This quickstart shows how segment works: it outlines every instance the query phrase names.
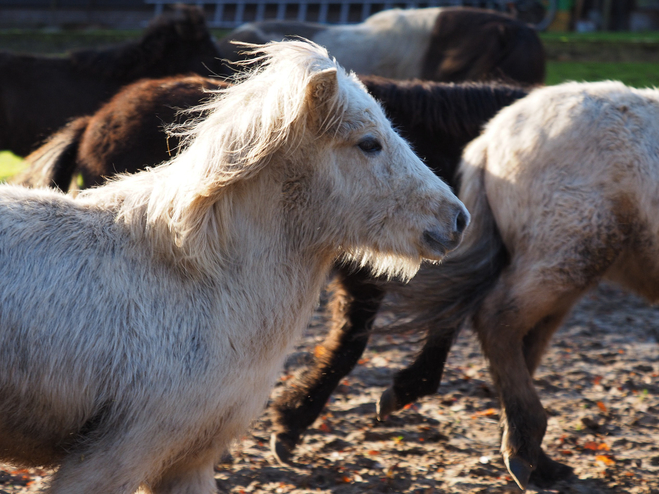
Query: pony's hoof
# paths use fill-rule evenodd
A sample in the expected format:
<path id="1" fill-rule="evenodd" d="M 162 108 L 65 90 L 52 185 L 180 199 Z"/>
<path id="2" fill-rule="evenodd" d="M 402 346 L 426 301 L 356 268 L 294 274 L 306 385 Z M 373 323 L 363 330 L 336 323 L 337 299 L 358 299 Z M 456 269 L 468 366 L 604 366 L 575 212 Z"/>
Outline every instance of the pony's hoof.
<path id="1" fill-rule="evenodd" d="M 530 462 L 518 456 L 514 456 L 507 459 L 506 464 L 509 472 L 517 484 L 522 490 L 526 490 L 533 468 Z"/>
<path id="2" fill-rule="evenodd" d="M 542 451 L 538 460 L 538 465 L 531 475 L 530 480 L 533 484 L 539 487 L 549 487 L 558 481 L 567 479 L 573 476 L 574 472 L 573 468 L 565 464 L 553 460 Z"/>
<path id="3" fill-rule="evenodd" d="M 384 421 L 391 413 L 396 411 L 401 408 L 396 398 L 395 393 L 391 386 L 384 391 L 379 400 L 376 406 L 376 413 L 378 421 Z"/>
<path id="4" fill-rule="evenodd" d="M 280 465 L 289 466 L 293 463 L 291 459 L 295 445 L 281 435 L 280 434 L 272 433 L 270 441 L 270 445 L 271 451 Z"/>

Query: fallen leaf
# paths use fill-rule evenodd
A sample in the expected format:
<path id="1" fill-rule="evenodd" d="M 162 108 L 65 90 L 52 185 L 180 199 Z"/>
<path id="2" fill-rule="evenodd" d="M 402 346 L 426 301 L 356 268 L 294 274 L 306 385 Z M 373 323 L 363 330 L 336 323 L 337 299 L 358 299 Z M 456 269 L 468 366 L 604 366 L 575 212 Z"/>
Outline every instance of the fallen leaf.
<path id="1" fill-rule="evenodd" d="M 607 412 L 607 408 L 605 404 L 601 401 L 599 401 L 596 403 L 598 407 L 599 407 L 601 411 L 605 413 Z"/>
<path id="2" fill-rule="evenodd" d="M 605 465 L 610 466 L 615 464 L 615 461 L 609 457 L 604 455 L 596 455 L 595 460 L 605 464 Z"/>

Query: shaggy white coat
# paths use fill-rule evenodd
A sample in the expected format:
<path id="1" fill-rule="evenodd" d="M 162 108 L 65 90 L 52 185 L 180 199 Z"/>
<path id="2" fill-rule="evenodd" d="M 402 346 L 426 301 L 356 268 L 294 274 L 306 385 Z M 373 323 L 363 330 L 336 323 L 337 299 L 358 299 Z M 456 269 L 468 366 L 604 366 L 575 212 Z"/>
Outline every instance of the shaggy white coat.
<path id="1" fill-rule="evenodd" d="M 443 183 L 433 175 L 393 130 L 379 107 L 353 75 L 347 75 L 319 46 L 299 41 L 266 45 L 261 66 L 235 86 L 220 93 L 206 108 L 207 116 L 188 130 L 189 146 L 169 163 L 82 193 L 75 199 L 51 190 L 31 190 L 9 185 L 0 189 L 0 459 L 29 465 L 60 464 L 50 494 L 131 494 L 140 487 L 152 493 L 214 493 L 213 464 L 261 410 L 289 348 L 308 320 L 332 262 L 342 254 L 354 257 L 383 274 L 413 276 L 422 257 L 440 259 L 446 251 L 426 238 L 424 232 L 455 239 L 455 216 L 465 208 Z M 367 140 L 379 142 L 382 150 L 365 152 L 360 146 Z"/>

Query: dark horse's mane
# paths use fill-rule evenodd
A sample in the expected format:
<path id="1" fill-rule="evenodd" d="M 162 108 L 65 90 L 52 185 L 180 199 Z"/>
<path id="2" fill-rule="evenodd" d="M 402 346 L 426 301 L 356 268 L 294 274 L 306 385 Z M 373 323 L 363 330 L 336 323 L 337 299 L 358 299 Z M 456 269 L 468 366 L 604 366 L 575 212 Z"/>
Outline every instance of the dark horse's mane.
<path id="1" fill-rule="evenodd" d="M 70 52 L 70 60 L 73 67 L 82 71 L 110 78 L 122 79 L 132 81 L 146 73 L 151 77 L 157 77 L 154 73 L 160 72 L 164 75 L 172 72 L 167 72 L 164 67 L 159 71 L 158 65 L 167 65 L 167 58 L 171 52 L 176 50 L 177 44 L 182 43 L 189 46 L 197 45 L 202 46 L 212 43 L 212 37 L 207 28 L 203 13 L 199 9 L 181 6 L 171 14 L 160 16 L 150 23 L 138 42 L 131 42 L 120 45 L 99 49 L 85 49 Z"/>
<path id="2" fill-rule="evenodd" d="M 360 78 L 371 94 L 382 103 L 387 115 L 405 138 L 411 142 L 415 150 L 438 175 L 453 185 L 454 173 L 464 146 L 480 134 L 484 123 L 494 116 L 500 109 L 527 95 L 530 90 L 503 83 L 482 82 L 448 83 L 415 80 L 407 81 L 395 81 L 375 76 L 364 76 Z"/>

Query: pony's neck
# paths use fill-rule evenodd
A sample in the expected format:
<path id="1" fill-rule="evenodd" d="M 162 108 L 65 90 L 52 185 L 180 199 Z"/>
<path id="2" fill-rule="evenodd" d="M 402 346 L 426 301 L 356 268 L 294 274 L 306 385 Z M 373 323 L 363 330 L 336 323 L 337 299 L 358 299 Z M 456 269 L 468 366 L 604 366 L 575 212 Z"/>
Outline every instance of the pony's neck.
<path id="1" fill-rule="evenodd" d="M 276 353 L 286 352 L 307 325 L 337 252 L 330 247 L 318 245 L 315 238 L 305 242 L 290 242 L 290 230 L 304 227 L 290 223 L 293 219 L 285 213 L 281 194 L 282 186 L 265 171 L 254 178 L 233 186 L 222 199 L 230 204 L 219 206 L 226 211 L 230 211 L 233 229 L 226 260 L 223 264 L 221 276 L 234 292 L 242 290 L 246 298 L 258 293 L 259 301 L 253 301 L 252 306 L 260 309 L 244 315 L 246 324 L 261 328 L 268 343 Z M 267 353 L 257 347 L 264 343 L 260 340 L 253 352 Z M 241 279 L 241 288 L 234 284 L 235 279 Z"/>

